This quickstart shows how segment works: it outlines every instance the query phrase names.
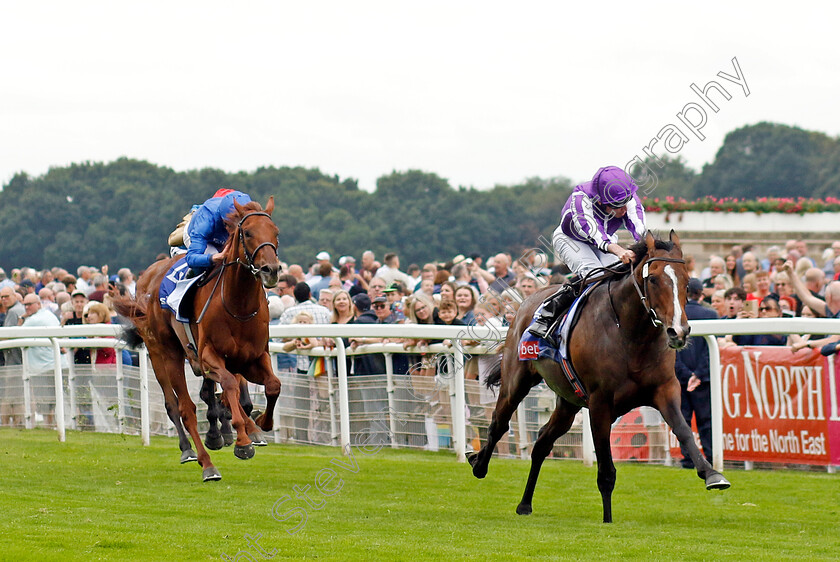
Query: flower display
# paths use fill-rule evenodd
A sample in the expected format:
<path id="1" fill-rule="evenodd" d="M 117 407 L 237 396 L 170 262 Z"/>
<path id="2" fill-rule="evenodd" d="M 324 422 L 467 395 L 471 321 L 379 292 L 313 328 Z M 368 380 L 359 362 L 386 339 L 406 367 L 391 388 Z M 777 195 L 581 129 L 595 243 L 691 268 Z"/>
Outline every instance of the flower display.
<path id="1" fill-rule="evenodd" d="M 669 196 L 664 198 L 654 197 L 643 197 L 642 201 L 647 212 L 663 212 L 667 213 L 682 212 L 725 212 L 744 213 L 748 212 L 759 213 L 779 213 L 798 214 L 828 212 L 840 212 L 840 199 L 833 197 L 822 199 L 800 197 L 796 198 L 779 198 L 765 197 L 756 199 L 720 198 L 709 196 L 693 201 L 688 201 L 682 198 L 678 199 Z"/>

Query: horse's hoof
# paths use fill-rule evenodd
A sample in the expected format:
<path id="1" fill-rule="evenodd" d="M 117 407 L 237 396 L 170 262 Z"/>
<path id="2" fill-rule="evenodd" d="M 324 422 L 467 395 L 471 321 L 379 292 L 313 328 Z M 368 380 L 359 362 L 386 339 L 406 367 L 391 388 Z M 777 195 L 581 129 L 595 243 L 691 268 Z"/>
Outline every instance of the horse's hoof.
<path id="1" fill-rule="evenodd" d="M 257 431 L 249 435 L 249 437 L 252 441 L 253 445 L 258 446 L 267 446 L 267 442 L 264 437 L 262 433 Z"/>
<path id="2" fill-rule="evenodd" d="M 262 411 L 255 409 L 253 409 L 249 417 L 254 421 L 256 422 L 258 418 L 262 415 Z"/>
<path id="3" fill-rule="evenodd" d="M 206 436 L 204 443 L 207 448 L 213 450 L 219 450 L 225 445 L 225 441 L 220 433 L 216 435 L 211 437 L 210 435 Z"/>
<path id="4" fill-rule="evenodd" d="M 466 458 L 470 465 L 470 466 L 474 467 L 478 456 L 476 452 L 467 452 L 466 454 Z"/>
<path id="5" fill-rule="evenodd" d="M 225 447 L 231 446 L 235 441 L 234 435 L 231 433 L 222 433 L 223 442 Z"/>
<path id="6" fill-rule="evenodd" d="M 530 515 L 532 512 L 532 506 L 529 504 L 519 504 L 516 509 L 516 513 L 519 515 Z"/>
<path id="7" fill-rule="evenodd" d="M 182 451 L 180 462 L 182 464 L 189 462 L 197 461 L 197 456 L 191 448 L 186 450 Z"/>
<path id="8" fill-rule="evenodd" d="M 221 474 L 216 467 L 212 466 L 204 469 L 203 472 L 203 480 L 204 482 L 221 480 Z"/>
<path id="9" fill-rule="evenodd" d="M 467 454 L 467 459 L 470 464 L 472 468 L 473 475 L 477 478 L 482 479 L 486 476 L 488 469 L 486 464 L 482 465 L 479 461 L 479 455 L 473 452 Z"/>
<path id="10" fill-rule="evenodd" d="M 731 484 L 724 476 L 718 473 L 715 473 L 706 478 L 706 490 L 723 490 L 729 488 Z"/>
<path id="11" fill-rule="evenodd" d="M 253 458 L 255 454 L 255 448 L 253 443 L 243 446 L 236 445 L 234 448 L 234 453 L 236 457 L 242 460 L 247 460 Z"/>

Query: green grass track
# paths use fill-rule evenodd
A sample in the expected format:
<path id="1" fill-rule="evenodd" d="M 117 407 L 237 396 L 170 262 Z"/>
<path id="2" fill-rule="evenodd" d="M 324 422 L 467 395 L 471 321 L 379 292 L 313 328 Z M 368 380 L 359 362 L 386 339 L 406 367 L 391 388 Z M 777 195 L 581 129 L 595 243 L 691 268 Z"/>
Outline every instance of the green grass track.
<path id="1" fill-rule="evenodd" d="M 176 440 L 153 437 L 151 447 L 143 447 L 136 436 L 67 432 L 67 443 L 58 443 L 54 431 L 1 429 L 0 438 L 0 560 L 209 560 L 238 559 L 398 560 L 525 559 L 598 560 L 837 560 L 840 556 L 840 475 L 797 471 L 726 471 L 733 488 L 722 492 L 708 492 L 692 470 L 634 464 L 619 464 L 612 525 L 602 524 L 595 470 L 575 461 L 549 461 L 544 465 L 531 517 L 514 514 L 528 473 L 529 462 L 493 459 L 487 479 L 479 481 L 450 454 L 385 449 L 366 455 L 355 446 L 353 459 L 340 456 L 337 448 L 275 445 L 259 448 L 251 461 L 236 460 L 230 447 L 211 455 L 224 478 L 220 482 L 202 483 L 198 464 L 179 465 Z M 308 485 L 306 496 L 294 497 Z"/>

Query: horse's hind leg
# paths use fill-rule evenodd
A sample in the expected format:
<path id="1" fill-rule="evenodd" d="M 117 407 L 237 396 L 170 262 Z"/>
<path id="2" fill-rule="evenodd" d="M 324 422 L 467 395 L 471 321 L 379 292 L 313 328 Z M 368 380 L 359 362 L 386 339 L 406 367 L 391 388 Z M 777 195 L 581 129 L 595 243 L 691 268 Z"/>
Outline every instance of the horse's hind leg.
<path id="1" fill-rule="evenodd" d="M 263 385 L 266 399 L 266 410 L 256 418 L 256 424 L 264 431 L 269 431 L 273 428 L 274 409 L 281 390 L 281 384 L 279 379 L 274 373 L 270 355 L 265 353 L 258 361 L 251 365 L 247 378 L 253 382 Z"/>
<path id="2" fill-rule="evenodd" d="M 203 481 L 221 480 L 221 476 L 219 472 L 213 464 L 201 440 L 197 425 L 196 407 L 189 394 L 183 370 L 178 373 L 174 373 L 172 383 L 179 402 L 180 410 L 180 414 L 185 426 L 191 437 L 198 452 L 198 461 L 203 469 Z M 179 363 L 183 364 L 183 358 L 181 358 Z"/>
<path id="3" fill-rule="evenodd" d="M 525 490 L 521 501 L 517 507 L 516 512 L 521 515 L 529 515 L 532 511 L 532 505 L 533 495 L 542 464 L 552 449 L 555 441 L 569 430 L 580 407 L 574 405 L 558 397 L 556 403 L 556 407 L 548 422 L 541 428 L 531 454 L 532 462 Z"/>
<path id="4" fill-rule="evenodd" d="M 257 426 L 251 416 L 253 411 L 253 404 L 250 397 L 250 393 L 248 387 L 248 381 L 240 375 L 236 375 L 239 382 L 239 403 L 245 415 L 244 419 L 246 431 L 255 446 L 266 446 L 267 442 Z"/>
<path id="5" fill-rule="evenodd" d="M 683 417 L 680 409 L 681 397 L 680 385 L 676 378 L 672 378 L 669 382 L 659 387 L 654 396 L 653 404 L 659 411 L 693 461 L 699 477 L 704 480 L 708 490 L 715 489 L 726 489 L 731 485 L 727 479 L 713 468 L 697 447 L 690 428 Z"/>
<path id="6" fill-rule="evenodd" d="M 166 362 L 155 353 L 150 353 L 149 355 L 155 375 L 162 390 L 164 397 L 164 403 L 167 415 L 175 427 L 178 436 L 181 455 L 180 461 L 182 465 L 187 462 L 196 461 L 197 457 L 185 432 L 179 410 L 179 402 L 170 382 L 169 377 L 169 373 L 166 369 Z"/>
<path id="7" fill-rule="evenodd" d="M 503 357 L 502 365 L 503 373 L 501 386 L 493 415 L 488 428 L 488 436 L 485 444 L 478 453 L 468 455 L 468 460 L 472 466 L 474 476 L 478 478 L 484 478 L 487 472 L 490 459 L 498 442 L 509 429 L 509 422 L 518 405 L 528 394 L 535 381 L 535 377 L 540 377 L 530 371 L 529 366 L 526 362 L 520 362 L 514 353 L 506 353 Z"/>
<path id="8" fill-rule="evenodd" d="M 209 428 L 206 435 L 204 443 L 207 448 L 213 450 L 219 450 L 226 444 L 219 429 L 219 420 L 226 420 L 224 408 L 215 395 L 215 382 L 208 378 L 204 378 L 202 382 L 200 393 L 200 397 L 207 406 L 207 419 L 209 423 Z"/>

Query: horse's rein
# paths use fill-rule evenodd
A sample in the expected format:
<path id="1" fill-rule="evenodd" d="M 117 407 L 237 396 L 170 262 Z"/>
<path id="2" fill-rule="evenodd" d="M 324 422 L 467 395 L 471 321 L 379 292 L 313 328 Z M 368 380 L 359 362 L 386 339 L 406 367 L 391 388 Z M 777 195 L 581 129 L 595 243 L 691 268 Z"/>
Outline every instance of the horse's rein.
<path id="1" fill-rule="evenodd" d="M 633 263 L 631 263 L 631 277 L 635 288 L 652 322 L 654 327 L 659 328 L 663 326 L 662 321 L 658 319 L 655 310 L 650 307 L 646 296 L 648 287 L 649 273 L 649 263 L 660 261 L 664 262 L 686 264 L 684 259 L 664 257 L 653 257 L 646 260 L 642 269 L 642 276 L 644 287 L 644 291 L 640 287 L 636 279 Z"/>
<path id="2" fill-rule="evenodd" d="M 253 216 L 263 216 L 271 219 L 268 213 L 255 211 L 247 214 L 241 218 L 237 226 L 239 240 L 248 263 L 244 263 L 238 256 L 234 261 L 222 263 L 219 274 L 210 295 L 197 320 L 196 324 L 200 323 L 221 280 L 222 283 L 221 299 L 225 311 L 234 318 L 242 322 L 250 320 L 257 315 L 259 311 L 259 307 L 253 312 L 247 315 L 238 315 L 230 310 L 224 298 L 224 283 L 222 279 L 225 268 L 234 265 L 240 265 L 246 268 L 250 273 L 256 277 L 260 270 L 254 266 L 253 260 L 258 252 L 265 246 L 272 248 L 276 255 L 278 247 L 270 242 L 265 242 L 259 245 L 253 252 L 249 253 L 244 241 L 244 235 L 242 226 L 246 219 Z"/>
<path id="3" fill-rule="evenodd" d="M 245 245 L 242 224 L 249 218 L 253 216 L 263 216 L 270 219 L 270 214 L 263 212 L 251 212 L 242 217 L 237 226 L 239 240 L 248 263 L 244 263 L 237 257 L 236 261 L 226 265 L 237 263 L 248 269 L 255 277 L 259 273 L 259 269 L 255 267 L 253 261 L 256 255 L 264 246 L 268 246 L 274 250 L 276 256 L 278 247 L 270 242 L 265 242 L 259 245 L 250 255 Z"/>

